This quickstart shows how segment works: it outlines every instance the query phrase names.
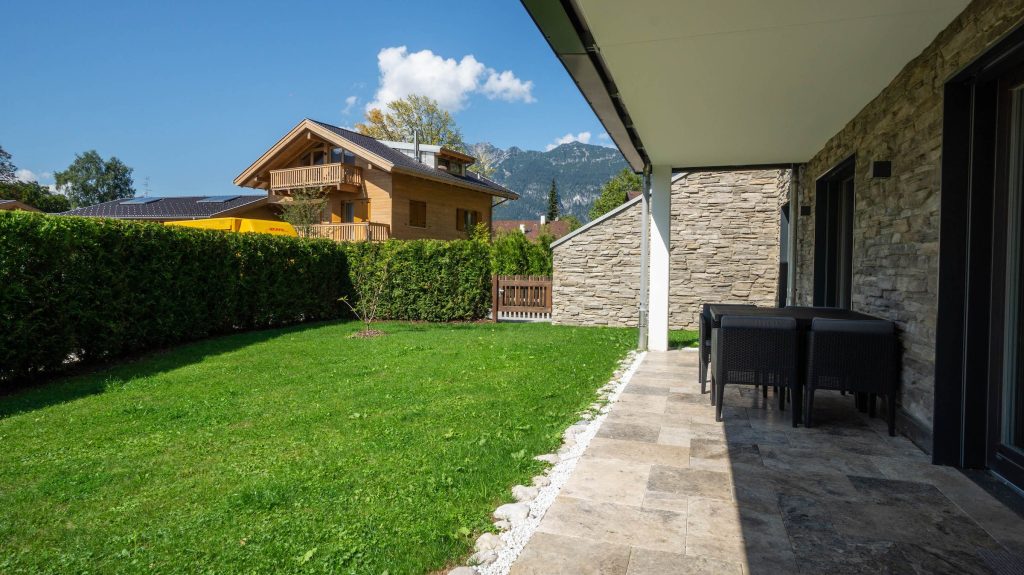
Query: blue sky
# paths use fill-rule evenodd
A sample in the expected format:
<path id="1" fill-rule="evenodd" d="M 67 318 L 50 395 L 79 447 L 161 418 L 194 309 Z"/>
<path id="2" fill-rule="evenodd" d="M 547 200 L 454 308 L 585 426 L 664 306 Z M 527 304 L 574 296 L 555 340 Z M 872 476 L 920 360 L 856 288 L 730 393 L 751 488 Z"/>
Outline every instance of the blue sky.
<path id="1" fill-rule="evenodd" d="M 517 0 L 493 0 L 435 3 L 389 1 L 363 2 L 321 0 L 317 2 L 12 2 L 4 6 L 5 28 L 0 40 L 5 66 L 0 101 L 0 145 L 12 154 L 15 164 L 46 184 L 79 153 L 94 148 L 104 157 L 117 156 L 133 168 L 137 191 L 144 192 L 146 178 L 152 195 L 195 195 L 237 192 L 231 180 L 304 116 L 348 127 L 361 120 L 367 103 L 428 88 L 453 111 L 467 142 L 489 141 L 502 148 L 542 149 L 572 137 L 607 145 L 603 129 Z"/>

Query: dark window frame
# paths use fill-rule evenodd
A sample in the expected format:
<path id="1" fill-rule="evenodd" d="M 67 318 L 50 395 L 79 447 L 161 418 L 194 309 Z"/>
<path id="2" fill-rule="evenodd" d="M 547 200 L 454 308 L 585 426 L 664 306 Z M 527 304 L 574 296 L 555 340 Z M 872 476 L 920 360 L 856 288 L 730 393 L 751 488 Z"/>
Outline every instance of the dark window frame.
<path id="1" fill-rule="evenodd" d="M 1005 198 L 997 192 L 998 80 L 1015 68 L 1024 66 L 1024 27 L 1018 27 L 946 83 L 944 93 L 939 259 L 939 282 L 935 360 L 932 462 L 968 468 L 991 467 L 990 435 L 993 385 L 1001 385 L 1003 325 L 995 304 L 1004 296 L 1005 247 L 996 233 L 1005 215 Z M 1019 485 L 1024 484 L 1024 468 L 1015 477 L 1005 476 Z"/>
<path id="2" fill-rule="evenodd" d="M 417 200 L 409 200 L 409 227 L 413 227 L 423 229 L 427 228 L 427 204 L 425 201 Z M 421 224 L 419 223 L 420 219 L 417 215 L 416 209 L 421 206 L 422 215 Z"/>

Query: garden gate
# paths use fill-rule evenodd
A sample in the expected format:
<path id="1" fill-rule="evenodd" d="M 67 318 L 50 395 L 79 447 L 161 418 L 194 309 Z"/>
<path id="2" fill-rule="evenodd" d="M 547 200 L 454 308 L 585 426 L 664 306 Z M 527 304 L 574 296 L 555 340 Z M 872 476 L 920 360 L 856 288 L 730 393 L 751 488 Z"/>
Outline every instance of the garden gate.
<path id="1" fill-rule="evenodd" d="M 492 320 L 497 321 L 550 321 L 552 308 L 552 278 L 547 276 L 511 275 L 513 276 L 493 276 L 492 283 Z"/>

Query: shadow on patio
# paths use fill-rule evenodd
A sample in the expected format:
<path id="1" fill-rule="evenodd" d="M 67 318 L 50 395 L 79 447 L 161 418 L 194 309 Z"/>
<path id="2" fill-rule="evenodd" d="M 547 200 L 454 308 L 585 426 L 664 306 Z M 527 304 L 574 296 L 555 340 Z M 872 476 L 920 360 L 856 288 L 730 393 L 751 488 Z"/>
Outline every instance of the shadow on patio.
<path id="1" fill-rule="evenodd" d="M 824 391 L 815 398 L 815 428 L 792 428 L 789 411 L 780 413 L 771 394 L 766 401 L 753 387 L 731 386 L 726 393 L 724 422 L 716 424 L 708 396 L 699 394 L 696 353 L 690 351 L 650 352 L 611 412 L 512 570 L 513 574 L 591 573 L 640 575 L 698 573 L 1020 573 L 1024 541 L 1024 520 L 957 470 L 930 464 L 929 457 L 904 437 L 888 437 L 883 419 L 871 419 L 855 410 L 852 397 Z"/>

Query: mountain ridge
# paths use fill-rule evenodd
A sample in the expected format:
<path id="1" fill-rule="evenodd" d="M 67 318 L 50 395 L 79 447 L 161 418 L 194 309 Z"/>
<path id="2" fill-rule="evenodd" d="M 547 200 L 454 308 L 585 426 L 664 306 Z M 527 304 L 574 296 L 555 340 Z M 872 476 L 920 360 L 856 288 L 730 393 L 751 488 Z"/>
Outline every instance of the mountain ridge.
<path id="1" fill-rule="evenodd" d="M 588 212 L 602 185 L 627 165 L 620 152 L 614 148 L 576 142 L 565 143 L 547 151 L 524 150 L 515 146 L 504 150 L 486 142 L 468 145 L 470 155 L 478 157 L 491 157 L 495 172 L 491 179 L 520 195 L 520 199 L 503 203 L 494 209 L 494 219 L 536 219 L 547 212 L 547 200 L 552 178 L 558 186 L 560 215 L 574 215 L 584 222 L 588 220 Z"/>

